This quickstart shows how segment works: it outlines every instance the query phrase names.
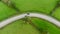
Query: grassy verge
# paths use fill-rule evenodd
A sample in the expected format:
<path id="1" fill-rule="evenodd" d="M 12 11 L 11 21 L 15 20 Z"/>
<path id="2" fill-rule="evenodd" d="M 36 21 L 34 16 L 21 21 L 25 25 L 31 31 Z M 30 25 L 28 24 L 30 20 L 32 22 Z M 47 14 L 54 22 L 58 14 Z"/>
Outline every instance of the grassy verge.
<path id="1" fill-rule="evenodd" d="M 36 18 L 32 18 L 32 23 L 34 23 L 40 30 L 39 32 L 38 29 L 37 29 L 33 26 L 30 24 L 24 23 L 24 21 L 20 20 L 14 22 L 8 25 L 2 29 L 0 30 L 0 34 L 37 34 L 41 34 L 41 32 L 45 32 L 46 30 L 51 34 L 60 34 L 60 29 L 56 27 L 56 26 L 52 24 L 47 21 L 45 21 L 41 19 Z M 3 32 L 4 32 L 5 33 L 3 33 Z"/>
<path id="2" fill-rule="evenodd" d="M 28 12 L 28 11 L 31 12 L 30 10 L 36 10 L 37 12 L 43 12 L 47 14 L 49 14 L 51 10 L 54 8 L 56 2 L 56 0 L 45 0 L 43 1 L 43 0 L 12 0 L 15 3 L 16 7 L 21 10 L 22 13 L 27 11 Z M 29 24 L 25 24 L 24 21 L 21 20 L 14 22 L 12 24 L 10 24 L 2 29 L 0 30 L 0 34 L 40 34 L 40 32 L 31 25 Z M 43 29 L 39 31 L 42 31 L 43 30 L 44 31 L 48 29 L 48 31 L 50 34 L 60 34 L 60 29 L 57 28 L 56 26 L 53 25 L 54 25 L 48 22 L 41 19 L 37 19 L 37 18 L 32 18 L 32 23 L 34 23 L 37 27 L 39 27 L 39 29 Z M 5 19 L 4 19 L 13 15 L 16 14 L 16 11 L 11 8 L 7 7 L 5 4 L 2 3 L 2 2 L 0 2 L 0 21 Z M 57 9 L 56 12 L 53 14 L 57 19 L 60 19 L 60 16 L 59 15 L 60 15 L 60 10 L 59 10 L 60 8 Z M 33 12 L 33 11 L 32 11 Z M 35 11 L 34 11 L 35 12 Z"/>
<path id="3" fill-rule="evenodd" d="M 51 11 L 55 7 L 57 0 L 11 0 L 16 5 L 17 8 L 20 9 L 21 12 L 26 12 L 26 11 L 30 11 L 31 12 L 32 10 L 36 10 L 37 12 L 42 12 L 43 13 L 49 14 Z M 31 10 L 31 11 L 30 10 Z"/>
<path id="4" fill-rule="evenodd" d="M 58 8 L 57 8 L 53 14 L 54 17 L 60 20 L 60 7 Z"/>
<path id="5" fill-rule="evenodd" d="M 41 19 L 33 18 L 32 20 L 35 25 L 37 25 L 37 27 L 41 28 L 39 29 L 47 30 L 48 28 L 48 32 L 51 34 L 60 34 L 60 29 L 58 28 L 54 25 L 48 22 Z"/>
<path id="6" fill-rule="evenodd" d="M 9 17 L 17 13 L 16 11 L 11 8 L 10 8 L 4 4 L 5 3 L 0 2 L 0 21 L 7 18 L 8 17 Z"/>
<path id="7" fill-rule="evenodd" d="M 17 20 L 19 21 L 14 22 L 11 24 L 10 24 L 2 29 L 0 30 L 0 34 L 40 34 L 40 32 L 32 26 L 29 24 L 24 23 L 22 20 Z"/>

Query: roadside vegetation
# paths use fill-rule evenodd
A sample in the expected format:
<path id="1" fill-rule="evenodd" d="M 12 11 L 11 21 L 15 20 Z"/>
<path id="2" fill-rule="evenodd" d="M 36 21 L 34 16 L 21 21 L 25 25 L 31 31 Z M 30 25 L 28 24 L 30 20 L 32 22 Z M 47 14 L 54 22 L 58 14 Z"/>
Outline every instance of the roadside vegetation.
<path id="1" fill-rule="evenodd" d="M 52 13 L 52 16 L 56 18 L 59 20 L 60 20 L 60 7 L 59 7 L 55 9 L 54 8 L 56 7 L 57 3 L 58 0 L 11 0 L 12 3 L 11 4 L 7 3 L 7 4 L 2 1 L 0 1 L 0 21 L 1 21 L 8 18 L 13 16 L 19 13 L 19 14 L 29 12 L 35 12 L 40 13 L 38 12 L 43 13 L 51 16 L 50 14 Z M 5 27 L 1 29 L 0 30 L 0 34 L 60 34 L 60 29 L 53 24 L 52 24 L 47 21 L 42 19 L 36 18 L 24 17 L 26 18 L 24 18 L 20 20 L 18 20 L 14 22 L 13 23 L 8 25 Z M 55 11 L 54 12 L 50 12 L 54 9 Z"/>

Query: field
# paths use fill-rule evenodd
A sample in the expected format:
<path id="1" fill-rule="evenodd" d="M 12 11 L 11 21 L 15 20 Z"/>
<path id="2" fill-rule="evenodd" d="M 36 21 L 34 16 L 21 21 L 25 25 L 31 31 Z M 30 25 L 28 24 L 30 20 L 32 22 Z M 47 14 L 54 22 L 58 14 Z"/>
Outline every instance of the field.
<path id="1" fill-rule="evenodd" d="M 54 8 L 56 6 L 58 0 L 11 0 L 15 4 L 15 7 L 17 7 L 20 11 L 16 11 L 16 9 L 14 9 L 12 7 L 10 7 L 5 4 L 3 2 L 0 1 L 0 21 L 6 20 L 5 19 L 12 17 L 18 14 L 21 14 L 21 13 L 27 13 L 27 12 L 37 12 L 37 13 L 42 13 L 42 14 L 45 14 L 53 17 L 60 21 L 60 7 L 59 7 L 55 10 L 55 12 L 53 12 L 53 15 L 50 15 L 50 13 Z M 18 20 L 6 26 L 7 26 L 1 29 L 0 29 L 0 34 L 41 34 L 41 32 L 44 32 L 42 34 L 47 34 L 45 33 L 47 31 L 49 32 L 49 34 L 60 34 L 60 28 L 55 25 L 47 21 L 42 19 L 39 19 L 39 18 L 31 18 L 31 21 L 36 27 L 33 26 L 33 25 L 29 24 L 29 22 L 25 23 L 25 21 L 22 19 L 21 20 Z M 20 13 L 19 12 L 20 12 Z M 36 27 L 37 27 L 37 28 Z"/>

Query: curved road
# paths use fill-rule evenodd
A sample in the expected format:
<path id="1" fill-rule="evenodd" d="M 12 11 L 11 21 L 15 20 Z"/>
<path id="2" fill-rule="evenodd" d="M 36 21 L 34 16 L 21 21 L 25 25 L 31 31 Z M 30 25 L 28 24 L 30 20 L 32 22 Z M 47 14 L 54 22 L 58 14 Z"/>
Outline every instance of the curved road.
<path id="1" fill-rule="evenodd" d="M 24 18 L 25 16 L 34 17 L 40 18 L 48 21 L 54 24 L 59 27 L 60 27 L 60 21 L 59 21 L 54 18 L 44 14 L 38 13 L 40 14 L 36 13 L 29 13 L 29 16 L 26 12 L 25 14 L 22 14 L 12 17 L 1 22 L 0 23 L 0 28 L 1 28 L 7 25 L 8 24 L 13 22 L 14 21 Z"/>

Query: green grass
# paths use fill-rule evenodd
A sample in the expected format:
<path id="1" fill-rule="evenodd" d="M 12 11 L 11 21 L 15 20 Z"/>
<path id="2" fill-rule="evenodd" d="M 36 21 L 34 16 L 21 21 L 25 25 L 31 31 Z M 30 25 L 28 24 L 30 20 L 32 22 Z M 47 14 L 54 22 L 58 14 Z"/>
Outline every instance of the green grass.
<path id="1" fill-rule="evenodd" d="M 14 1 L 14 3 L 18 9 L 20 9 L 21 12 L 32 12 L 30 11 L 34 10 L 34 13 L 36 9 L 36 12 L 40 12 L 44 13 L 49 14 L 54 7 L 55 7 L 57 0 L 11 0 L 13 3 Z"/>
<path id="2" fill-rule="evenodd" d="M 19 21 L 14 22 L 11 24 L 10 24 L 2 29 L 0 30 L 0 34 L 40 34 L 40 32 L 32 26 L 29 24 L 24 23 L 22 20 L 17 20 Z"/>
<path id="3" fill-rule="evenodd" d="M 35 11 L 39 13 L 39 12 L 41 12 L 46 14 L 49 14 L 53 8 L 55 7 L 56 3 L 57 0 L 12 0 L 12 2 L 14 2 L 17 8 L 20 9 L 23 14 L 24 12 L 35 12 Z M 0 29 L 0 34 L 41 34 L 36 28 L 29 24 L 25 24 L 24 21 L 20 20 L 13 22 L 12 24 L 10 24 L 5 27 L 4 28 Z M 60 34 L 60 29 L 54 25 L 47 21 L 41 19 L 38 19 L 38 18 L 32 18 L 32 23 L 34 23 L 42 31 L 43 30 L 44 31 L 47 30 L 47 28 L 50 34 Z M 6 19 L 7 17 L 12 17 L 12 15 L 16 14 L 16 11 L 11 8 L 10 8 L 7 6 L 4 3 L 0 2 L 0 21 Z M 59 11 L 60 7 L 56 10 L 56 12 L 52 15 L 58 19 L 60 19 L 60 10 Z M 42 29 L 42 30 L 41 29 Z"/>
<path id="4" fill-rule="evenodd" d="M 4 3 L 0 2 L 0 21 L 4 19 L 13 15 L 17 13 L 16 11 L 11 8 L 10 8 L 6 5 Z"/>
<path id="5" fill-rule="evenodd" d="M 58 8 L 57 8 L 53 14 L 53 16 L 60 20 L 60 7 Z"/>
<path id="6" fill-rule="evenodd" d="M 16 21 L 8 25 L 2 29 L 0 30 L 0 34 L 37 34 L 41 34 L 36 28 L 29 24 L 23 23 L 25 22 L 21 20 L 17 20 L 19 21 Z M 58 28 L 54 25 L 47 21 L 45 21 L 41 19 L 36 18 L 32 18 L 32 23 L 34 23 L 39 29 L 44 31 L 47 30 L 49 30 L 47 31 L 51 34 L 60 34 L 60 29 Z M 3 33 L 3 32 L 4 32 L 5 33 Z"/>
<path id="7" fill-rule="evenodd" d="M 46 30 L 48 29 L 48 32 L 51 34 L 60 34 L 60 29 L 58 28 L 54 25 L 47 21 L 45 21 L 41 19 L 34 18 L 33 17 L 32 22 L 36 25 L 41 29 Z"/>

